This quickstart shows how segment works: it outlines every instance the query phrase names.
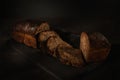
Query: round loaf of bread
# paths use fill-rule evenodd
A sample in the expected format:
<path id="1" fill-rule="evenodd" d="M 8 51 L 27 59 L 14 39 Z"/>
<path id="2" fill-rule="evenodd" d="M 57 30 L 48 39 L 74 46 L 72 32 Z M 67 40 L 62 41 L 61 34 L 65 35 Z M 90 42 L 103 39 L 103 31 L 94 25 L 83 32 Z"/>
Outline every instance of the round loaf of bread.
<path id="1" fill-rule="evenodd" d="M 86 61 L 87 62 L 100 62 L 106 59 L 110 51 L 111 44 L 110 44 L 104 35 L 98 32 L 92 33 L 91 34 L 84 32 L 82 32 L 80 38 L 80 49 L 81 49 L 83 54 Z"/>

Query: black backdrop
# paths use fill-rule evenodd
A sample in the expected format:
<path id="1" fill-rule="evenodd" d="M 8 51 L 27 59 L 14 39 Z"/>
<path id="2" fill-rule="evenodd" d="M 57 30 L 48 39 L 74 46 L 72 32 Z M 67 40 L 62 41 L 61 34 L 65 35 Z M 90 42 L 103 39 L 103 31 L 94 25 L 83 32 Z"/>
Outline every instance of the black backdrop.
<path id="1" fill-rule="evenodd" d="M 82 0 L 78 1 L 74 0 L 42 0 L 3 0 L 3 1 L 1 0 L 0 5 L 0 7 L 1 11 L 0 11 L 2 23 L 4 22 L 5 23 L 8 21 L 8 22 L 12 21 L 7 19 L 36 19 L 43 18 L 48 19 L 54 24 L 63 25 L 60 27 L 63 27 L 67 29 L 67 30 L 80 32 L 83 31 L 97 31 L 101 32 L 109 39 L 111 43 L 116 44 L 120 44 L 120 40 L 119 33 L 120 35 L 119 20 L 119 15 L 117 15 L 117 12 L 119 12 L 119 2 L 115 0 L 91 0 Z"/>

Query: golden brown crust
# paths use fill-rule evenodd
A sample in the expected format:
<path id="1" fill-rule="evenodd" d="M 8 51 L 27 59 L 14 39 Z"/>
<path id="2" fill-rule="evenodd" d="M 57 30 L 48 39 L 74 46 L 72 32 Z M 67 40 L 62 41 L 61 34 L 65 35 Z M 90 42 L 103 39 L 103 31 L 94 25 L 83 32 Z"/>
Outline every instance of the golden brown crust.
<path id="1" fill-rule="evenodd" d="M 57 36 L 56 32 L 52 31 L 48 30 L 50 31 L 45 31 L 40 33 L 38 39 L 38 41 L 42 42 L 46 41 L 49 37 L 56 36 Z"/>
<path id="2" fill-rule="evenodd" d="M 18 42 L 23 43 L 25 34 L 20 32 L 14 32 L 16 31 L 12 32 L 12 35 L 13 39 L 14 39 Z"/>
<path id="3" fill-rule="evenodd" d="M 39 33 L 40 32 L 47 30 L 51 29 L 50 28 L 47 22 L 39 23 L 41 24 L 33 24 L 29 22 L 23 22 L 25 23 L 20 23 L 16 25 L 15 24 L 14 31 L 25 33 L 32 35 L 35 35 Z"/>
<path id="4" fill-rule="evenodd" d="M 47 45 L 46 43 L 48 50 L 49 50 L 51 55 L 54 55 L 55 58 L 58 53 L 56 53 L 56 50 L 59 45 L 63 45 L 67 47 L 72 47 L 72 46 L 65 42 L 58 36 L 57 35 L 55 36 L 51 36 L 47 41 Z"/>
<path id="5" fill-rule="evenodd" d="M 24 44 L 30 47 L 37 48 L 37 45 L 35 37 L 28 34 L 25 34 L 24 40 Z"/>
<path id="6" fill-rule="evenodd" d="M 47 49 L 48 53 L 54 57 L 58 58 L 61 62 L 67 65 L 71 65 L 77 67 L 81 67 L 85 64 L 82 56 L 81 50 L 73 48 L 71 45 L 61 39 L 57 33 L 53 31 L 44 31 L 46 32 L 41 32 L 39 36 L 39 41 L 42 43 L 43 42 L 47 42 L 43 45 L 42 45 L 43 47 L 46 46 L 46 51 Z"/>
<path id="7" fill-rule="evenodd" d="M 23 43 L 28 46 L 30 47 L 37 48 L 37 40 L 36 35 L 41 32 L 44 31 L 51 29 L 50 28 L 48 23 L 46 22 L 40 21 L 40 22 L 32 20 L 26 20 L 28 21 L 23 21 L 16 24 L 13 29 L 13 35 L 12 33 L 13 39 L 15 39 L 17 41 L 21 43 Z"/>
<path id="8" fill-rule="evenodd" d="M 111 48 L 103 48 L 99 49 L 93 48 L 94 49 L 91 48 L 88 56 L 87 57 L 87 61 L 90 62 L 97 62 L 95 63 L 100 62 L 101 62 L 105 60 L 107 57 L 109 53 L 110 49 Z"/>
<path id="9" fill-rule="evenodd" d="M 18 42 L 23 43 L 28 46 L 30 47 L 37 48 L 37 45 L 35 37 L 31 35 L 19 32 L 13 32 L 13 36 L 12 36 L 14 40 L 16 40 Z"/>
<path id="10" fill-rule="evenodd" d="M 58 46 L 57 50 L 58 54 L 58 56 L 61 62 L 67 65 L 71 65 L 77 67 L 82 67 L 86 64 L 85 63 L 83 59 L 81 50 L 72 48 L 73 47 L 68 47 L 67 45 L 67 47 L 63 45 L 59 45 L 61 46 Z"/>
<path id="11" fill-rule="evenodd" d="M 37 28 L 37 26 L 35 25 L 30 24 L 32 23 L 26 22 L 22 22 L 24 23 L 19 23 L 15 25 L 13 30 L 17 32 L 25 33 L 29 34 L 34 35 Z"/>
<path id="12" fill-rule="evenodd" d="M 84 66 L 86 62 L 88 63 L 92 62 L 95 63 L 100 62 L 106 59 L 109 53 L 111 45 L 105 37 L 105 36 L 100 33 L 93 33 L 91 34 L 84 32 L 83 31 L 80 37 L 80 45 L 80 49 L 76 49 L 72 46 L 63 40 L 61 38 L 55 31 L 51 31 L 49 26 L 47 22 L 40 22 L 36 23 L 36 22 L 27 21 L 25 22 L 19 23 L 14 27 L 13 32 L 13 39 L 14 39 L 18 42 L 22 43 L 30 47 L 43 49 L 43 51 L 45 51 L 54 57 L 58 58 L 61 62 L 67 65 L 71 65 L 76 67 L 80 67 Z M 75 44 L 79 43 L 79 42 L 75 39 L 77 39 L 79 40 L 78 38 L 73 39 L 69 40 L 70 39 L 68 38 L 77 37 L 68 33 L 65 33 L 64 34 L 60 31 L 59 34 L 63 35 L 63 38 L 66 39 L 69 41 L 67 42 L 73 41 L 72 43 L 73 45 L 75 40 L 76 41 Z M 64 38 L 66 35 L 68 36 L 67 38 Z M 40 43 L 40 47 L 38 47 L 39 44 L 37 43 Z"/>
<path id="13" fill-rule="evenodd" d="M 35 34 L 37 34 L 44 31 L 50 30 L 50 27 L 48 23 L 46 22 L 44 22 L 40 24 L 39 27 L 37 27 Z"/>

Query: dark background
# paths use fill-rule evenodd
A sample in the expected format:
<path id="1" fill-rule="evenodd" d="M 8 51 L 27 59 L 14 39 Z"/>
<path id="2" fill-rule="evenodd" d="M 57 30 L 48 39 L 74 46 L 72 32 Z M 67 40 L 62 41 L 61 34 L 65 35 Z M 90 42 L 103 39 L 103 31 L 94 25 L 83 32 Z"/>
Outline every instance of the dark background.
<path id="1" fill-rule="evenodd" d="M 108 38 L 111 43 L 116 44 L 120 44 L 120 40 L 119 33 L 120 35 L 119 12 L 119 1 L 115 0 L 91 0 L 82 0 L 78 1 L 74 0 L 51 0 L 29 0 L 1 0 L 0 3 L 0 14 L 1 23 L 7 23 L 7 20 L 9 23 L 13 21 L 14 22 L 17 18 L 17 20 L 24 19 L 42 19 L 42 18 L 49 21 L 53 24 L 57 24 L 66 29 L 75 32 L 79 32 L 79 33 L 83 31 L 97 31 L 101 32 Z"/>
<path id="2" fill-rule="evenodd" d="M 119 77 L 119 60 L 120 62 L 119 55 L 120 57 L 119 52 L 120 46 L 119 48 L 120 42 L 120 33 L 119 8 L 120 10 L 119 4 L 120 6 L 119 1 L 115 0 L 91 0 L 85 0 L 79 1 L 71 0 L 42 0 L 44 1 L 38 0 L 1 0 L 0 3 L 0 25 L 1 23 L 0 29 L 1 27 L 0 32 L 1 40 L 0 44 L 2 44 L 8 39 L 3 36 L 9 36 L 9 31 L 12 27 L 13 24 L 17 21 L 27 19 L 41 19 L 45 20 L 54 25 L 57 25 L 64 29 L 65 29 L 72 32 L 80 33 L 83 31 L 94 32 L 98 31 L 104 34 L 112 44 L 112 48 L 110 54 L 111 54 L 109 59 L 107 63 L 98 69 L 91 72 L 79 79 L 86 80 L 117 80 Z M 41 73 L 46 74 L 41 76 L 43 77 L 42 78 L 49 77 L 50 78 L 46 73 L 38 68 L 32 69 L 38 79 L 42 79 L 39 75 Z M 32 73 L 31 68 L 30 69 L 24 68 L 28 70 L 24 73 L 24 70 L 22 73 L 23 75 L 28 74 L 28 78 L 29 76 L 28 72 L 29 74 L 31 71 Z M 10 78 L 11 74 L 8 78 L 16 80 L 17 79 L 13 73 L 12 78 L 11 77 Z M 25 79 L 21 77 L 26 77 L 24 76 L 20 77 L 23 79 Z M 31 76 L 34 75 L 33 73 L 31 74 Z M 20 72 L 16 72 L 14 73 L 18 73 Z M 8 79 L 6 78 L 4 77 L 4 79 Z M 21 74 L 21 73 L 19 74 L 20 76 Z"/>

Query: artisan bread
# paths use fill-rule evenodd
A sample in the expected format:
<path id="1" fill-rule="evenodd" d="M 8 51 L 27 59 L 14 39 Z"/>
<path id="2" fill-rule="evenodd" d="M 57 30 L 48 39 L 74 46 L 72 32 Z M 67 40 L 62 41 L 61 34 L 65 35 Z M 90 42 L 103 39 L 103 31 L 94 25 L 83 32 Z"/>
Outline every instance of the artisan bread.
<path id="1" fill-rule="evenodd" d="M 86 62 L 90 63 L 88 62 L 101 62 L 106 59 L 109 53 L 111 45 L 110 44 L 104 35 L 98 32 L 96 32 L 89 34 L 91 33 L 82 32 L 80 38 L 80 49 L 81 49 L 83 54 L 86 61 Z"/>
<path id="2" fill-rule="evenodd" d="M 26 21 L 20 22 L 15 25 L 13 29 L 13 34 L 12 32 L 13 39 L 14 39 L 18 42 L 23 43 L 28 46 L 30 47 L 37 48 L 37 34 L 38 34 L 43 31 L 49 30 L 50 28 L 47 22 L 43 22 L 31 21 L 30 20 Z"/>

